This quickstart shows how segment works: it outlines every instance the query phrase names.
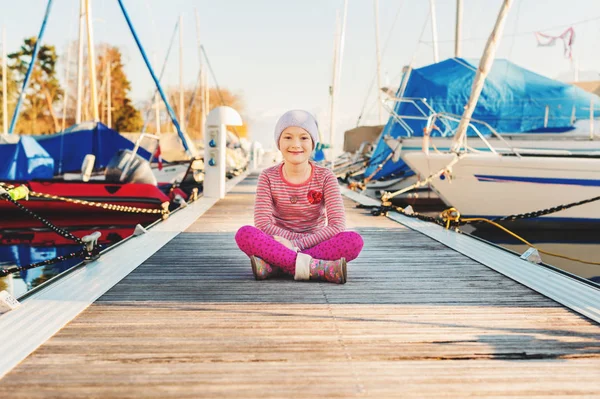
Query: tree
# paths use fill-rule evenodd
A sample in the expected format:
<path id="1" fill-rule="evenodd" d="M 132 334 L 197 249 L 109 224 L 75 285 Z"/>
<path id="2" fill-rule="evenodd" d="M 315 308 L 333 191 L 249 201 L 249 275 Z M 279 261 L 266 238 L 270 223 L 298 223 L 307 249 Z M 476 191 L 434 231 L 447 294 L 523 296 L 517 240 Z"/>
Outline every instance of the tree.
<path id="1" fill-rule="evenodd" d="M 184 126 L 186 132 L 193 139 L 201 139 L 201 122 L 202 118 L 200 92 L 196 92 L 192 108 L 190 112 L 190 106 L 195 88 L 184 88 L 184 114 L 186 119 L 185 123 L 178 122 Z M 241 95 L 234 93 L 227 89 L 221 89 L 220 91 L 215 88 L 209 88 L 209 111 L 221 105 L 226 105 L 236 109 L 239 113 L 243 113 L 245 106 Z M 169 102 L 179 120 L 180 99 L 179 94 L 179 89 L 171 87 L 167 91 L 167 95 Z M 162 110 L 161 115 L 161 132 L 170 131 L 174 131 L 171 120 L 166 112 L 161 99 L 160 104 Z M 149 115 L 147 131 L 152 132 L 156 132 L 155 123 L 155 114 L 153 110 Z M 245 122 L 243 126 L 235 127 L 235 133 L 240 137 L 247 137 L 247 126 Z M 147 110 L 150 107 L 154 107 L 154 102 L 146 104 L 143 108 Z"/>
<path id="2" fill-rule="evenodd" d="M 54 110 L 54 104 L 62 98 L 63 93 L 56 75 L 56 68 L 58 57 L 54 46 L 48 45 L 42 45 L 39 50 L 30 79 L 28 88 L 23 99 L 20 121 L 15 130 L 16 132 L 36 134 L 53 133 L 60 130 L 58 118 Z M 7 56 L 13 61 L 10 67 L 14 79 L 21 88 L 32 59 L 33 49 L 37 40 L 34 36 L 26 39 L 19 50 Z"/>
<path id="3" fill-rule="evenodd" d="M 108 83 L 107 64 L 110 66 L 110 85 L 112 117 L 113 128 L 120 132 L 138 132 L 142 129 L 143 123 L 142 117 L 138 109 L 135 108 L 130 98 L 131 84 L 127 78 L 123 68 L 122 55 L 118 47 L 104 45 L 98 57 L 98 72 L 97 74 L 101 89 L 99 102 L 104 118 L 100 118 L 106 122 L 107 108 L 106 96 Z"/>
<path id="4" fill-rule="evenodd" d="M 100 121 L 108 125 L 107 95 L 109 82 L 107 70 L 107 66 L 110 65 L 111 127 L 120 132 L 133 132 L 140 131 L 143 123 L 140 112 L 134 106 L 130 98 L 131 85 L 125 74 L 121 51 L 118 47 L 103 44 L 96 46 L 95 51 L 97 55 L 95 64 L 96 68 L 96 81 L 98 108 Z M 69 68 L 68 89 L 69 99 L 66 114 L 68 125 L 75 123 L 76 118 L 77 86 L 77 57 L 72 57 Z M 82 121 L 91 120 L 95 117 L 92 109 L 88 70 L 86 66 L 83 70 L 82 84 Z M 77 54 L 77 42 L 72 42 L 71 47 L 71 54 Z M 84 55 L 83 63 L 87 66 L 87 57 Z"/>

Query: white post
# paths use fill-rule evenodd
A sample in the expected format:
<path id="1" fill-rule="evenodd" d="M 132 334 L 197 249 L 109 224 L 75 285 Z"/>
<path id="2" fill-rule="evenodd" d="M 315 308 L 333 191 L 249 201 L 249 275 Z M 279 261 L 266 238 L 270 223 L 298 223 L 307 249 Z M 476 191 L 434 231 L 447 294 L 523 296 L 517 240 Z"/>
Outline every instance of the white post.
<path id="1" fill-rule="evenodd" d="M 488 39 L 485 50 L 480 62 L 472 87 L 470 97 L 463 113 L 452 144 L 452 151 L 458 151 L 460 147 L 476 105 L 480 94 L 483 88 L 487 74 L 488 74 L 493 62 L 497 46 L 501 38 L 505 20 L 513 0 L 504 0 L 498 15 L 496 23 L 493 30 Z"/>
<path id="2" fill-rule="evenodd" d="M 108 83 L 107 88 L 107 126 L 112 129 L 112 97 L 111 84 L 112 86 L 111 75 L 112 63 L 109 59 L 108 61 L 107 70 Z"/>
<path id="3" fill-rule="evenodd" d="M 185 123 L 184 94 L 183 59 L 183 15 L 180 15 L 179 24 L 179 87 L 179 123 L 182 130 L 184 131 L 186 130 Z"/>
<path id="4" fill-rule="evenodd" d="M 3 79 L 2 83 L 3 101 L 3 130 L 4 134 L 8 134 L 8 123 L 7 88 L 7 82 L 8 78 L 7 73 L 7 60 L 6 37 L 6 29 L 7 28 L 3 27 L 2 36 L 2 69 Z"/>
<path id="5" fill-rule="evenodd" d="M 381 90 L 382 86 L 381 79 L 381 59 L 380 48 L 379 25 L 379 5 L 378 7 L 379 0 L 374 0 L 375 27 L 376 45 L 376 51 L 377 73 L 377 83 L 376 96 L 378 103 L 378 110 L 379 124 L 383 124 L 383 112 L 381 98 Z"/>
<path id="6" fill-rule="evenodd" d="M 68 99 L 69 80 L 70 74 L 71 54 L 72 54 L 71 50 L 71 46 L 69 43 L 68 48 L 67 54 L 66 77 L 66 88 L 63 94 L 63 109 L 62 122 L 61 131 L 64 131 L 66 127 L 66 115 Z"/>
<path id="7" fill-rule="evenodd" d="M 207 198 L 217 198 L 221 199 L 225 197 L 226 157 L 226 126 L 242 126 L 242 120 L 239 114 L 233 108 L 226 106 L 222 106 L 214 109 L 208 114 L 207 119 L 206 134 L 204 138 L 205 145 L 204 156 L 205 168 L 205 173 L 203 185 L 203 196 Z"/>
<path id="8" fill-rule="evenodd" d="M 88 59 L 89 75 L 92 101 L 93 117 L 95 122 L 99 121 L 99 113 L 97 100 L 96 81 L 96 74 L 93 41 L 92 16 L 91 15 L 91 5 L 90 0 L 86 0 L 86 21 L 87 27 L 88 55 Z"/>
<path id="9" fill-rule="evenodd" d="M 437 29 L 436 21 L 435 4 L 435 0 L 430 0 L 431 16 L 432 39 L 433 43 L 433 53 L 434 61 L 435 63 L 439 62 L 438 44 Z"/>
<path id="10" fill-rule="evenodd" d="M 456 0 L 457 9 L 456 11 L 456 15 L 455 38 L 455 57 L 461 57 L 461 35 L 462 15 L 463 11 L 462 4 L 462 0 Z"/>
<path id="11" fill-rule="evenodd" d="M 85 7 L 85 0 L 80 0 L 79 28 L 78 49 L 78 61 L 77 84 L 77 95 L 76 110 L 75 123 L 77 124 L 81 123 L 82 119 L 82 108 L 83 86 L 83 59 L 84 39 Z"/>

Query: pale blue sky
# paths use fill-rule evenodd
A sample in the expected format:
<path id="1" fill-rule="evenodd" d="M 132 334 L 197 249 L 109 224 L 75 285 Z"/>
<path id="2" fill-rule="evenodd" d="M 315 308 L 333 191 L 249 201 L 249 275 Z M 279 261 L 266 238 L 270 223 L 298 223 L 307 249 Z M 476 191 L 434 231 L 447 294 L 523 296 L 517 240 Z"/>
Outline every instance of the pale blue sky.
<path id="1" fill-rule="evenodd" d="M 160 64 L 164 57 L 172 30 L 180 14 L 184 14 L 185 50 L 185 83 L 195 83 L 198 67 L 194 7 L 200 14 L 202 40 L 221 86 L 242 94 L 246 107 L 243 117 L 249 121 L 251 134 L 270 146 L 271 130 L 279 114 L 290 108 L 304 108 L 316 114 L 323 131 L 328 134 L 329 88 L 332 72 L 333 40 L 336 10 L 342 7 L 342 0 L 123 0 L 149 56 L 156 53 Z M 581 76 L 596 78 L 600 69 L 600 0 L 515 0 L 507 21 L 501 45 L 497 54 L 538 73 L 554 78 L 571 70 L 570 60 L 564 59 L 561 42 L 554 47 L 537 47 L 533 30 L 557 35 L 573 24 L 576 34 L 574 54 L 582 71 L 593 71 Z M 347 31 L 337 108 L 338 144 L 344 130 L 354 126 L 365 101 L 369 85 L 375 75 L 375 38 L 372 0 L 349 0 Z M 415 57 L 415 67 L 433 63 L 430 26 L 428 18 L 429 0 L 380 0 L 380 35 L 383 48 L 387 38 L 392 37 L 382 56 L 382 69 L 388 84 L 397 85 L 401 68 Z M 132 83 L 134 102 L 146 100 L 153 91 L 151 79 L 126 25 L 116 0 L 92 0 L 95 42 L 119 46 L 125 55 L 126 71 Z M 0 24 L 6 26 L 8 52 L 16 50 L 24 37 L 38 35 L 47 0 L 1 0 Z M 501 0 L 464 0 L 463 56 L 467 58 L 479 57 L 494 23 Z M 55 0 L 43 42 L 56 45 L 60 53 L 66 52 L 66 43 L 77 38 L 77 14 L 80 0 Z M 436 0 L 440 59 L 452 57 L 454 48 L 455 0 Z M 165 79 L 165 86 L 178 84 L 178 52 L 174 47 Z M 377 123 L 373 89 L 368 100 L 364 123 Z M 417 42 L 426 23 L 422 44 Z"/>

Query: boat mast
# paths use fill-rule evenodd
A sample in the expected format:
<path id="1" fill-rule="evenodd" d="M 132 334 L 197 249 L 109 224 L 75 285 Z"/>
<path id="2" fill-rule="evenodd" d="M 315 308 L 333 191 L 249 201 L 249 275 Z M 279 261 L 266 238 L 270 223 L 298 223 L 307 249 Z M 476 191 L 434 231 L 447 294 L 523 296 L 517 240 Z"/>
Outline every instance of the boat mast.
<path id="1" fill-rule="evenodd" d="M 439 61 L 438 42 L 437 31 L 436 17 L 435 8 L 435 0 L 430 0 L 430 7 L 432 35 L 433 47 L 433 52 L 434 62 L 436 63 L 440 62 Z"/>
<path id="2" fill-rule="evenodd" d="M 84 39 L 85 8 L 85 0 L 80 0 L 79 27 L 78 50 L 78 60 L 77 83 L 77 93 L 76 112 L 75 123 L 77 124 L 81 123 L 82 119 L 82 108 L 83 86 L 83 61 Z"/>
<path id="3" fill-rule="evenodd" d="M 472 87 L 470 97 L 463 113 L 453 141 L 451 150 L 456 153 L 460 148 L 472 115 L 476 106 L 488 73 L 494 60 L 496 50 L 501 38 L 504 25 L 508 12 L 512 4 L 513 0 L 504 0 L 498 15 L 494 28 L 489 37 L 482 57 L 480 61 Z"/>
<path id="4" fill-rule="evenodd" d="M 205 103 L 206 99 L 205 92 L 205 73 L 202 58 L 200 28 L 200 24 L 198 11 L 195 7 L 195 19 L 196 25 L 197 41 L 199 61 L 199 71 L 200 77 L 199 76 L 200 105 L 200 137 L 204 138 L 204 127 L 206 119 L 206 108 Z"/>
<path id="5" fill-rule="evenodd" d="M 8 133 L 8 117 L 7 94 L 7 82 L 8 78 L 7 73 L 7 61 L 6 38 L 6 29 L 3 25 L 2 36 L 2 73 L 3 79 L 2 83 L 3 103 L 3 133 L 6 134 Z"/>
<path id="6" fill-rule="evenodd" d="M 374 0 L 374 11 L 375 25 L 376 47 L 377 76 L 377 82 L 376 97 L 378 104 L 378 116 L 379 124 L 383 124 L 383 112 L 381 100 L 381 91 L 382 87 L 381 78 L 381 60 L 380 47 L 379 24 L 379 0 Z"/>
<path id="7" fill-rule="evenodd" d="M 99 115 L 97 98 L 96 83 L 96 74 L 93 41 L 92 16 L 91 15 L 91 5 L 90 0 L 85 0 L 86 6 L 86 17 L 87 33 L 88 55 L 88 60 L 89 76 L 91 93 L 93 116 L 95 122 L 99 122 Z"/>
<path id="8" fill-rule="evenodd" d="M 65 74 L 66 74 L 66 89 L 63 95 L 63 113 L 62 118 L 61 131 L 64 131 L 66 127 L 66 114 L 68 99 L 68 90 L 69 86 L 70 70 L 71 59 L 72 51 L 71 46 L 69 43 L 67 53 L 67 62 Z"/>
<path id="9" fill-rule="evenodd" d="M 183 15 L 180 15 L 179 22 L 179 120 L 182 128 L 185 132 L 185 124 L 184 93 L 183 60 Z"/>
<path id="10" fill-rule="evenodd" d="M 187 135 L 182 130 L 177 120 L 175 113 L 170 105 L 157 77 L 154 72 L 143 47 L 136 33 L 122 0 L 117 0 L 122 11 L 129 28 L 147 67 L 164 103 L 168 113 L 185 149 L 192 158 L 197 158 L 197 152 L 193 144 Z"/>
<path id="11" fill-rule="evenodd" d="M 347 18 L 348 0 L 344 0 L 344 5 L 343 9 L 341 31 L 338 30 L 336 25 L 336 32 L 339 32 L 339 40 L 336 40 L 336 50 L 334 56 L 334 72 L 333 83 L 331 93 L 332 98 L 331 103 L 331 113 L 330 136 L 330 142 L 331 168 L 334 168 L 335 140 L 335 121 L 334 117 L 335 105 L 334 100 L 336 95 L 341 73 L 341 68 L 343 56 L 345 36 L 346 22 Z"/>
<path id="12" fill-rule="evenodd" d="M 39 34 L 34 46 L 31 59 L 24 80 L 14 112 L 8 132 L 9 134 L 13 133 L 16 123 L 18 119 L 23 98 L 27 89 L 31 74 L 35 64 L 39 50 L 42 39 L 44 34 L 47 21 L 50 13 L 51 7 L 53 0 L 48 0 L 45 14 Z"/>
<path id="13" fill-rule="evenodd" d="M 455 57 L 457 58 L 461 56 L 461 33 L 462 17 L 463 9 L 462 4 L 462 0 L 456 0 L 456 7 L 457 5 L 456 14 L 455 39 Z"/>
<path id="14" fill-rule="evenodd" d="M 334 38 L 334 46 L 333 65 L 332 82 L 330 88 L 330 144 L 332 141 L 335 128 L 335 101 L 336 81 L 336 77 L 338 57 L 338 48 L 340 32 L 340 15 L 338 10 L 336 13 L 336 20 Z"/>
<path id="15" fill-rule="evenodd" d="M 112 128 L 112 98 L 111 83 L 112 85 L 111 76 L 112 63 L 110 59 L 110 57 L 107 61 L 107 127 Z"/>

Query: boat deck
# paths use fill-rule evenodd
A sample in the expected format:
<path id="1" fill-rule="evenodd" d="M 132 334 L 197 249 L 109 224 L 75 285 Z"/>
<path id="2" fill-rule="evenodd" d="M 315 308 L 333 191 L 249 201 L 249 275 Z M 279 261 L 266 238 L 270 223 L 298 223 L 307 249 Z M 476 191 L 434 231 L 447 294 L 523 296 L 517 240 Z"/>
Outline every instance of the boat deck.
<path id="1" fill-rule="evenodd" d="M 254 281 L 247 257 L 237 249 L 233 236 L 240 225 L 251 224 L 256 175 L 251 175 L 229 192 L 227 196 L 105 294 L 0 380 L 0 398 L 80 397 L 118 398 L 275 397 L 498 397 L 597 396 L 600 388 L 600 325 L 424 235 L 384 217 L 374 217 L 345 198 L 348 226 L 364 235 L 365 247 L 359 258 L 349 264 L 347 285 L 294 281 L 290 278 Z"/>

